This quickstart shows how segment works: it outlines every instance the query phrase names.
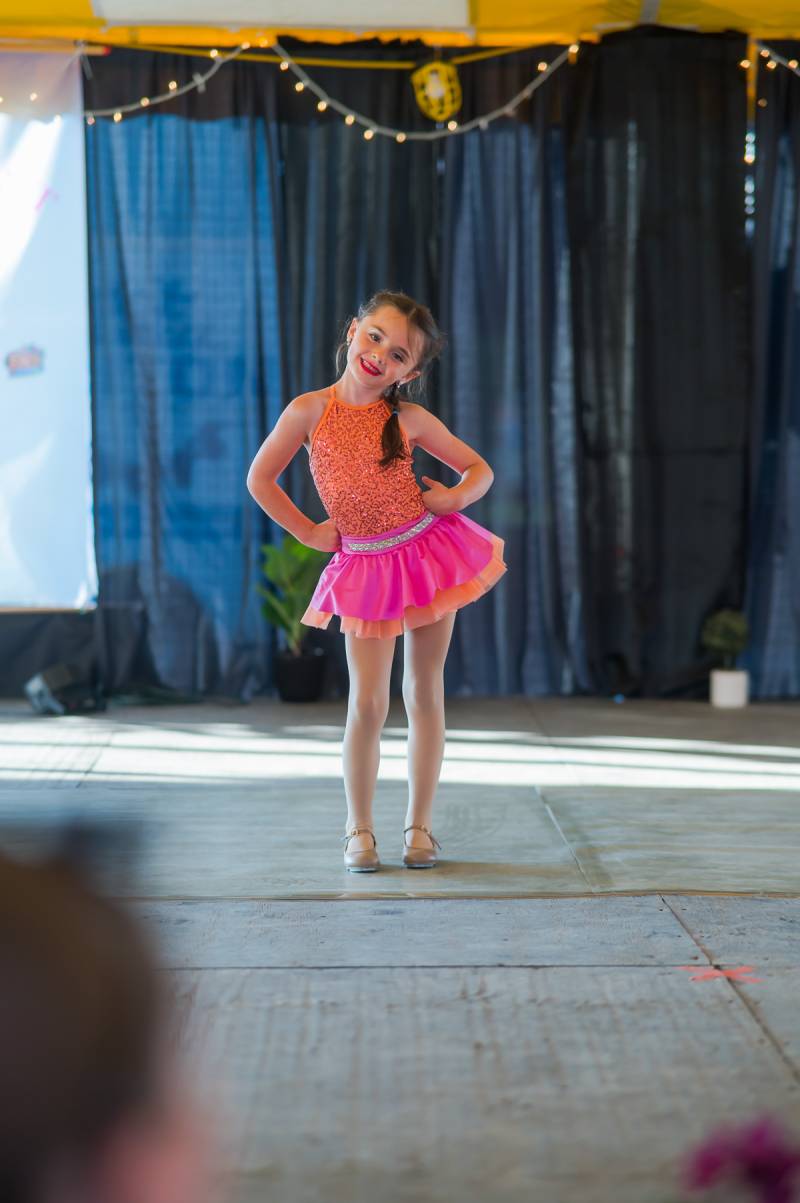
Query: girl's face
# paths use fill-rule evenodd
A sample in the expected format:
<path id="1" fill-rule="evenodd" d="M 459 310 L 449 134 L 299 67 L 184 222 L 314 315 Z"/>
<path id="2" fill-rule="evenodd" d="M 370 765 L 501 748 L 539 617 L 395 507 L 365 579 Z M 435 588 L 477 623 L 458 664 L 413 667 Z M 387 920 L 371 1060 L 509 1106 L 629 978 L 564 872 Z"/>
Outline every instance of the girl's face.
<path id="1" fill-rule="evenodd" d="M 348 332 L 348 346 L 347 369 L 361 387 L 374 390 L 377 395 L 384 393 L 393 383 L 404 384 L 420 374 L 414 367 L 421 345 L 422 337 L 403 314 L 392 305 L 387 305 L 366 316 L 361 322 L 354 318 Z"/>

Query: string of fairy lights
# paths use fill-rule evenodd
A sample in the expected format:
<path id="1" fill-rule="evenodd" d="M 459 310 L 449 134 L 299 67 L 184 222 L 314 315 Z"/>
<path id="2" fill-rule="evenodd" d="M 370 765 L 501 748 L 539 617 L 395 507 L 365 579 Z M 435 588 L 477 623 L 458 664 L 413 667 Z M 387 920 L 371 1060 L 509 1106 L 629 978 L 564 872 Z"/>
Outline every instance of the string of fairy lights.
<path id="1" fill-rule="evenodd" d="M 215 61 L 206 73 L 194 72 L 190 81 L 181 85 L 175 80 L 169 80 L 167 91 L 153 96 L 143 96 L 137 101 L 104 109 L 85 110 L 85 119 L 88 125 L 93 125 L 98 117 L 111 117 L 118 124 L 127 113 L 140 112 L 151 107 L 170 101 L 195 89 L 203 94 L 207 82 L 225 65 L 249 49 L 250 43 L 244 42 L 229 52 L 223 53 L 216 49 L 211 49 L 208 56 Z"/>
<path id="2" fill-rule="evenodd" d="M 744 198 L 745 230 L 748 235 L 752 235 L 754 228 L 756 197 L 754 166 L 756 158 L 756 132 L 753 124 L 749 122 L 745 137 L 744 161 L 748 169 L 744 182 Z M 800 60 L 787 58 L 774 49 L 756 41 L 753 45 L 753 49 L 757 48 L 759 57 L 764 60 L 764 68 L 773 72 L 780 65 L 796 76 L 800 76 Z M 743 58 L 738 65 L 745 70 L 755 70 L 755 65 L 750 58 Z M 762 96 L 755 101 L 758 107 L 765 108 L 768 104 L 766 97 Z"/>
<path id="3" fill-rule="evenodd" d="M 383 125 L 334 98 L 312 78 L 276 39 L 262 39 L 259 46 L 268 46 L 280 60 L 279 67 L 282 73 L 290 73 L 294 78 L 294 88 L 297 93 L 307 92 L 316 98 L 316 108 L 321 114 L 329 110 L 340 115 L 348 127 L 359 127 L 365 140 L 370 141 L 376 136 L 393 138 L 398 143 L 409 141 L 430 141 L 476 129 L 486 130 L 493 121 L 510 116 L 553 74 L 566 62 L 575 63 L 579 52 L 580 43 L 572 43 L 550 61 L 541 60 L 537 65 L 537 74 L 519 91 L 501 106 L 461 124 L 454 116 L 445 122 L 437 122 L 439 128 L 427 130 L 405 130 Z M 191 79 L 181 84 L 175 79 L 169 81 L 166 91 L 112 107 L 85 110 L 85 120 L 90 127 L 99 118 L 109 118 L 118 124 L 125 117 L 174 100 L 196 89 L 202 93 L 210 79 L 224 66 L 250 50 L 250 43 L 246 41 L 227 52 L 212 48 L 208 53 L 213 62 L 207 72 L 193 72 Z M 767 69 L 774 70 L 780 65 L 800 77 L 800 60 L 786 58 L 775 50 L 759 42 L 754 42 Z M 754 135 L 749 131 L 745 152 L 745 161 L 753 164 L 755 157 Z M 741 68 L 748 70 L 754 65 L 748 57 L 738 63 Z M 762 96 L 757 102 L 762 108 L 768 103 Z M 447 64 L 437 64 L 445 69 Z"/>
<path id="4" fill-rule="evenodd" d="M 346 126 L 360 126 L 365 140 L 369 141 L 377 135 L 392 138 L 399 143 L 416 140 L 433 140 L 457 133 L 464 133 L 475 128 L 486 129 L 490 123 L 504 116 L 512 116 L 518 107 L 566 61 L 574 62 L 579 52 L 579 44 L 573 43 L 550 61 L 540 61 L 537 66 L 537 74 L 518 92 L 502 105 L 463 124 L 451 117 L 445 127 L 432 130 L 404 130 L 383 125 L 332 97 L 313 79 L 302 68 L 277 40 L 273 40 L 270 47 L 278 57 L 281 73 L 291 72 L 295 79 L 294 88 L 297 93 L 307 91 L 317 98 L 317 110 L 322 113 L 329 109 L 340 114 Z M 203 91 L 208 80 L 222 67 L 250 49 L 250 42 L 245 42 L 226 53 L 211 48 L 209 55 L 215 62 L 206 73 L 194 73 L 191 80 L 179 85 L 177 80 L 170 80 L 167 91 L 131 102 L 110 107 L 85 110 L 85 121 L 92 126 L 98 118 L 110 118 L 118 124 L 126 116 L 170 101 L 195 89 Z"/>

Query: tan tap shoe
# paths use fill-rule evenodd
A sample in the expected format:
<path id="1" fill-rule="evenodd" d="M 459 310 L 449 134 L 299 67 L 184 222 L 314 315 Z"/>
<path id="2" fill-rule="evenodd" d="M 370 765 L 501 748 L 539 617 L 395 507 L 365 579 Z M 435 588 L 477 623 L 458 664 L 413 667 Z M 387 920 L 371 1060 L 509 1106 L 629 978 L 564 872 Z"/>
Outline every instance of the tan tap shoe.
<path id="1" fill-rule="evenodd" d="M 415 868 L 434 867 L 437 863 L 435 848 L 442 848 L 430 830 L 423 826 L 412 825 L 405 828 L 403 834 L 404 849 L 403 854 L 403 863 L 406 867 Z M 409 846 L 404 839 L 407 831 L 412 829 L 424 831 L 433 844 L 430 849 Z"/>
<path id="2" fill-rule="evenodd" d="M 374 833 L 370 827 L 354 827 L 342 837 L 342 841 L 345 845 L 344 856 L 345 867 L 352 872 L 370 872 L 375 871 L 381 866 L 377 851 L 377 843 Z M 350 839 L 361 832 L 368 832 L 372 835 L 373 845 L 371 849 L 348 851 L 347 846 Z"/>

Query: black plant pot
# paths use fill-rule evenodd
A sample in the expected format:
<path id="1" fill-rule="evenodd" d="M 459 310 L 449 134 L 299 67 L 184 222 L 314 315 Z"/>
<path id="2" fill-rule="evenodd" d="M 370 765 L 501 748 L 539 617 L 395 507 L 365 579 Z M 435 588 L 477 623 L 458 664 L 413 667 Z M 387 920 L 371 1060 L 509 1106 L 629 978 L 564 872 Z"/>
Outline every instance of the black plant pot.
<path id="1" fill-rule="evenodd" d="M 313 648 L 303 651 L 299 656 L 284 650 L 277 652 L 274 662 L 276 683 L 280 699 L 286 702 L 313 702 L 320 699 L 323 687 L 326 656 L 323 648 Z"/>

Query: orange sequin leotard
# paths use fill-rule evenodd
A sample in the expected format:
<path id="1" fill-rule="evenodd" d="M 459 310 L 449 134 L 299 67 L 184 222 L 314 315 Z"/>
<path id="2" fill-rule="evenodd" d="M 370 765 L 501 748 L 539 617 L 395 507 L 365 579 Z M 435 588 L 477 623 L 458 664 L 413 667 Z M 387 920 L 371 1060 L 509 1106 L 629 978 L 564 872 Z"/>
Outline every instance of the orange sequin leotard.
<path id="1" fill-rule="evenodd" d="M 410 444 L 403 431 L 403 441 L 408 454 L 382 469 L 379 462 L 383 455 L 381 436 L 390 411 L 389 405 L 382 398 L 365 406 L 357 406 L 341 401 L 332 385 L 324 412 L 311 437 L 309 462 L 313 480 L 326 511 L 341 534 L 350 537 L 368 537 L 393 529 L 429 512 L 422 501 L 422 490 L 413 473 Z"/>

